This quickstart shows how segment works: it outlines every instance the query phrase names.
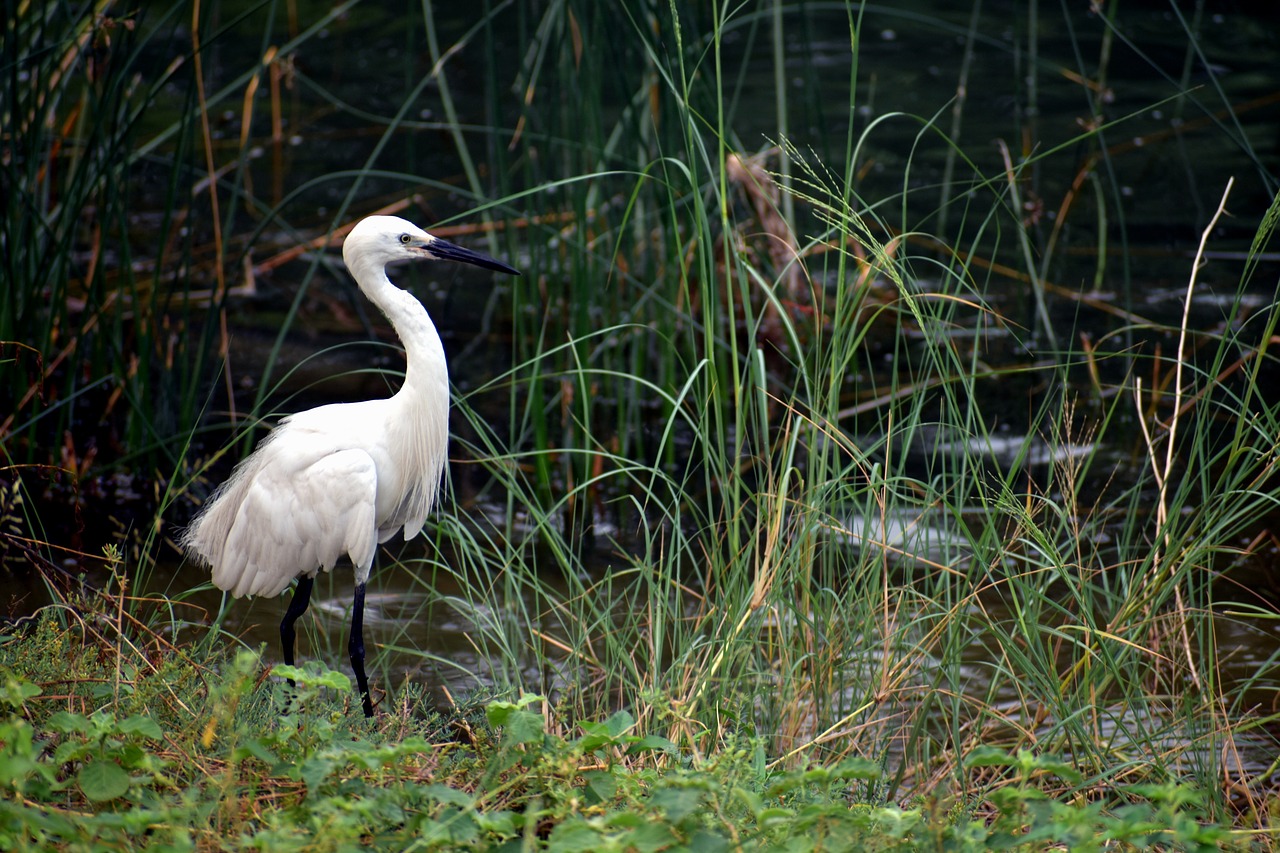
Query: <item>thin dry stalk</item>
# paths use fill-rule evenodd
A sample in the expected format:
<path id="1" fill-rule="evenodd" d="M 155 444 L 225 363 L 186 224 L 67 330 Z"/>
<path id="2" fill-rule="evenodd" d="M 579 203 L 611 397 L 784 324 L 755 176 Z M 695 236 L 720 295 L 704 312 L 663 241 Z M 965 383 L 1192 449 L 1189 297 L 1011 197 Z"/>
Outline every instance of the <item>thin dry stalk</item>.
<path id="1" fill-rule="evenodd" d="M 1162 564 L 1171 547 L 1171 534 L 1167 526 L 1169 516 L 1168 503 L 1168 485 L 1173 469 L 1177 430 L 1183 409 L 1183 376 L 1191 300 L 1209 236 L 1224 212 L 1226 203 L 1235 179 L 1230 177 L 1215 213 L 1202 233 L 1195 257 L 1185 296 L 1178 345 L 1175 356 L 1174 395 L 1174 412 L 1168 426 L 1163 465 L 1159 460 L 1151 433 L 1142 412 L 1142 385 L 1140 376 L 1135 379 L 1135 402 L 1139 410 L 1139 420 L 1158 490 L 1156 513 L 1157 529 L 1162 530 L 1163 534 L 1153 553 L 1154 570 L 1149 577 L 1160 578 Z M 1193 680 L 1199 690 L 1202 686 L 1202 680 L 1192 650 L 1185 620 L 1179 630 L 1186 661 Z M 1180 587 L 1175 583 L 1174 590 L 1175 601 L 1179 612 L 1184 608 Z"/>

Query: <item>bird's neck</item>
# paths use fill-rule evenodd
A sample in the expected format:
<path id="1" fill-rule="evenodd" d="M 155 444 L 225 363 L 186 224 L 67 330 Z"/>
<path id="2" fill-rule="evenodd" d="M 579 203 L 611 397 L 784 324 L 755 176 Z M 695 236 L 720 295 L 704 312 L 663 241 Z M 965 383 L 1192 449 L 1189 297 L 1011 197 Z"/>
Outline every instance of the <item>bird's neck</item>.
<path id="1" fill-rule="evenodd" d="M 416 399 L 427 406 L 448 408 L 448 371 L 443 346 L 437 331 L 425 307 L 411 294 L 393 284 L 382 269 L 363 269 L 354 271 L 361 290 L 388 318 L 405 349 L 407 361 L 405 382 L 397 396 Z"/>
<path id="2" fill-rule="evenodd" d="M 365 265 L 352 270 L 362 291 L 387 316 L 405 348 L 407 360 L 405 382 L 389 402 L 393 411 L 386 424 L 388 439 L 397 450 L 399 467 L 399 493 L 393 496 L 390 528 L 403 523 L 406 539 L 416 535 L 430 509 L 437 500 L 444 470 L 447 463 L 449 395 L 447 365 L 441 341 L 426 309 L 413 295 L 393 285 L 382 267 Z"/>

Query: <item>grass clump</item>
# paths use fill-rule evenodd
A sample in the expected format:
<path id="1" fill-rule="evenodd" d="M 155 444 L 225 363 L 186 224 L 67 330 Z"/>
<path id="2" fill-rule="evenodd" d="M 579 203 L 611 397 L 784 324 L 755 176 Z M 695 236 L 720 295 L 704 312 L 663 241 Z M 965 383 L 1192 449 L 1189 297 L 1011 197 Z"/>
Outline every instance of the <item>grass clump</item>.
<path id="1" fill-rule="evenodd" d="M 778 850 L 875 849 L 1030 850 L 1061 842 L 1083 850 L 1112 841 L 1137 848 L 1157 843 L 1199 850 L 1231 840 L 1225 829 L 1201 822 L 1194 793 L 1177 785 L 1132 792 L 1136 803 L 1070 802 L 1045 796 L 1041 777 L 1076 773 L 1068 764 L 1048 757 L 989 749 L 971 758 L 974 767 L 1011 767 L 1019 780 L 984 801 L 899 807 L 882 801 L 882 768 L 859 758 L 795 769 L 770 767 L 763 741 L 731 738 L 713 755 L 699 760 L 662 737 L 639 732 L 634 716 L 623 710 L 599 721 L 581 720 L 569 734 L 554 734 L 545 698 L 529 695 L 477 709 L 446 738 L 441 719 L 407 704 L 370 722 L 351 701 L 350 679 L 319 665 L 264 671 L 256 652 L 200 658 L 200 651 L 226 648 L 202 636 L 185 654 L 162 643 L 156 634 L 193 628 L 156 618 L 132 621 L 120 638 L 108 630 L 86 634 L 49 609 L 0 644 L 0 767 L 7 796 L 0 802 L 0 837 L 8 850 L 122 847 L 173 850 L 234 849 L 423 849 L 656 850 L 705 849 Z M 109 625 L 121 602 L 106 596 L 76 603 L 84 624 Z"/>
<path id="2" fill-rule="evenodd" d="M 150 62 L 176 23 L 176 6 L 138 26 L 137 14 L 111 4 L 52 3 L 19 5 L 5 20 L 2 44 L 5 148 L 0 167 L 5 185 L 0 226 L 5 287 L 0 299 L 0 335 L 6 364 L 0 383 L 8 400 L 0 426 L 7 460 L 28 465 L 58 461 L 84 474 L 98 455 L 174 463 L 162 443 L 177 426 L 192 424 L 199 410 L 190 383 L 208 367 L 201 347 L 186 348 L 186 316 L 173 305 L 184 300 L 191 281 L 179 272 L 191 265 L 190 241 L 182 234 L 186 196 L 177 169 L 160 179 L 164 157 L 149 151 L 148 127 L 165 110 L 161 103 L 170 86 L 182 87 L 181 58 L 157 70 Z M 191 131 L 194 113 L 179 114 L 167 130 L 180 138 Z"/>
<path id="3" fill-rule="evenodd" d="M 864 123 L 850 118 L 834 157 L 782 138 L 774 150 L 748 155 L 730 118 L 735 74 L 725 43 L 751 37 L 760 17 L 718 9 L 628 22 L 634 61 L 613 63 L 606 78 L 664 119 L 574 151 L 629 166 L 590 173 L 589 197 L 626 199 L 623 208 L 559 209 L 575 226 L 557 230 L 557 248 L 572 240 L 584 272 L 562 269 L 560 256 L 532 259 L 579 288 L 559 297 L 535 280 L 514 284 L 514 367 L 467 394 L 459 408 L 462 455 L 490 474 L 476 504 L 502 508 L 481 518 L 445 515 L 438 553 L 405 561 L 420 578 L 446 578 L 460 591 L 436 606 L 467 619 L 484 638 L 495 682 L 552 696 L 571 722 L 627 706 L 642 726 L 701 756 L 742 733 L 764 738 L 771 769 L 862 758 L 887 768 L 880 783 L 888 800 L 982 796 L 1019 782 L 1015 773 L 977 773 L 966 759 L 988 746 L 1062 756 L 1080 775 L 1053 783 L 1055 796 L 1121 802 L 1121 791 L 1197 790 L 1209 817 L 1266 830 L 1271 820 L 1274 650 L 1250 665 L 1243 681 L 1222 668 L 1222 631 L 1265 637 L 1274 604 L 1238 586 L 1268 547 L 1264 520 L 1275 505 L 1277 410 L 1258 382 L 1274 368 L 1275 282 L 1257 274 L 1277 225 L 1274 180 L 1249 206 L 1240 265 L 1216 268 L 1210 299 L 1200 269 L 1223 220 L 1210 209 L 1189 238 L 1179 286 L 1150 314 L 1133 298 L 1106 247 L 1126 227 L 1073 201 L 1115 156 L 1107 135 L 1137 115 L 1120 113 L 1018 153 L 1003 145 L 973 156 L 931 115 L 889 110 Z M 866 96 L 858 66 L 873 12 L 854 8 L 838 21 L 849 35 L 851 108 Z M 1056 191 L 1053 223 L 1027 201 Z M 1072 256 L 1061 249 L 1067 233 L 1095 241 Z M 1113 295 L 1097 299 L 1084 282 L 1112 281 Z M 547 143 L 522 140 L 530 164 Z M 869 177 L 888 169 L 893 187 Z M 1164 93 L 1190 108 L 1189 93 Z M 883 140 L 895 123 L 910 131 Z"/>

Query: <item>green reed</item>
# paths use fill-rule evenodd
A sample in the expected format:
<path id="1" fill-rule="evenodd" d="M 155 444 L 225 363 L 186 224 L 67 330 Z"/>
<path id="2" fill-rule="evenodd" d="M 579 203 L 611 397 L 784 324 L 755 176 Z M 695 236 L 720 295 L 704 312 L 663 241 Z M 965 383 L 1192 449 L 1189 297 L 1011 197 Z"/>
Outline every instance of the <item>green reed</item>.
<path id="1" fill-rule="evenodd" d="M 494 644 L 496 681 L 551 693 L 569 720 L 620 704 L 698 754 L 743 729 L 764 737 L 776 762 L 850 753 L 875 756 L 891 770 L 886 795 L 932 789 L 922 772 L 972 785 L 963 757 L 981 743 L 1053 743 L 1101 782 L 1194 777 L 1219 798 L 1205 754 L 1262 721 L 1209 710 L 1240 704 L 1239 685 L 1202 679 L 1214 658 L 1213 623 L 1234 618 L 1214 604 L 1223 591 L 1209 582 L 1274 496 L 1260 487 L 1275 464 L 1265 425 L 1252 421 L 1255 380 L 1229 358 L 1242 349 L 1261 371 L 1274 309 L 1233 333 L 1196 338 L 1214 364 L 1187 373 L 1182 400 L 1196 397 L 1175 456 L 1205 475 L 1177 480 L 1158 526 L 1150 502 L 1155 481 L 1136 409 L 1159 447 L 1171 413 L 1167 379 L 1155 394 L 1135 378 L 1167 375 L 1172 355 L 1112 344 L 1169 334 L 1171 326 L 1133 318 L 1082 349 L 1066 321 L 1049 315 L 1047 282 L 1063 272 L 1061 224 L 1048 234 L 1023 222 L 1030 188 L 1076 144 L 1101 145 L 1100 131 L 1085 129 L 1040 151 L 976 161 L 930 117 L 890 114 L 863 127 L 849 122 L 846 161 L 833 168 L 799 147 L 782 148 L 806 227 L 794 236 L 805 261 L 798 287 L 778 262 L 741 235 L 766 230 L 737 171 L 733 107 L 720 97 L 737 74 L 720 53 L 725 33 L 750 32 L 754 14 L 634 14 L 623 28 L 605 11 L 555 3 L 527 24 L 538 36 L 517 79 L 536 91 L 511 165 L 533 182 L 549 160 L 580 176 L 555 183 L 553 253 L 531 239 L 531 263 L 548 271 L 513 286 L 513 369 L 472 392 L 458 408 L 471 437 L 459 449 L 488 470 L 507 510 L 498 524 L 445 514 L 446 558 L 432 567 L 457 576 L 462 598 L 439 605 L 475 614 L 498 605 L 511 618 L 476 626 Z M 921 200 L 938 186 L 868 200 L 859 170 L 890 121 L 919 128 L 904 174 L 944 153 L 943 216 Z M 568 83 L 549 84 L 556 69 L 624 93 L 613 111 Z M 989 259 L 1013 263 L 1031 284 L 1027 302 L 1009 301 Z M 556 50 L 573 30 L 588 44 L 610 33 L 610 61 Z M 471 406 L 494 394 L 511 395 L 504 435 Z M 997 424 L 1010 416 L 993 387 L 1021 399 L 1015 444 Z M 855 58 L 863 21 L 855 12 L 847 22 Z M 573 92 L 571 103 L 539 101 L 546 92 Z M 1123 223 L 1100 200 L 1098 223 Z M 1223 372 L 1237 380 L 1229 391 L 1214 381 Z M 1237 305 L 1254 285 L 1242 278 Z M 612 532 L 591 539 L 592 522 Z M 1253 257 L 1271 236 L 1263 227 Z"/>
<path id="2" fill-rule="evenodd" d="M 164 297 L 139 266 L 153 256 L 135 257 L 130 158 L 139 137 L 139 118 L 153 102 L 164 78 L 140 87 L 134 78 L 147 43 L 127 26 L 71 4 L 56 3 L 25 6 L 21 14 L 6 17 L 3 43 L 5 154 L 2 165 L 5 188 L 2 233 L 5 288 L 0 300 L 0 340 L 12 344 L 15 358 L 3 376 L 7 405 L 2 431 L 9 457 L 16 462 L 45 462 L 66 434 L 69 456 L 92 456 L 97 449 L 83 442 L 82 422 L 110 418 L 113 411 L 173 410 L 193 376 L 184 363 L 173 382 L 149 381 L 166 372 L 172 358 L 160 316 Z M 166 424 L 125 416 L 123 430 L 111 438 L 134 449 L 152 443 Z M 161 217 L 153 238 L 168 242 L 167 223 Z M 181 260 L 181 244 L 175 250 L 170 262 Z"/>

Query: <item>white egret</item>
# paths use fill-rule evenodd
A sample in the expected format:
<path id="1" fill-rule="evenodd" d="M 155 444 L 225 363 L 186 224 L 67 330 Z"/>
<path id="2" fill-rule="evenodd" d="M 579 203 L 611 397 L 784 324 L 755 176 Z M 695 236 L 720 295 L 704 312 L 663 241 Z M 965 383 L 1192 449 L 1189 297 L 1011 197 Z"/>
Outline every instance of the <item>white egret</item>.
<path id="1" fill-rule="evenodd" d="M 344 554 L 354 566 L 355 590 L 348 650 L 366 716 L 372 716 L 372 704 L 364 666 L 363 615 L 366 587 L 378 545 L 402 529 L 406 541 L 418 535 L 437 496 L 447 459 L 449 395 L 447 365 L 442 343 L 426 309 L 414 296 L 394 285 L 385 274 L 388 263 L 409 260 L 449 260 L 519 276 L 519 272 L 503 263 L 435 237 L 402 218 L 373 215 L 359 222 L 343 242 L 343 259 L 362 292 L 387 316 L 404 346 L 408 363 L 402 387 L 390 398 L 323 406 L 287 416 L 217 490 L 183 534 L 180 544 L 193 559 L 211 569 L 214 585 L 235 595 L 277 596 L 296 580 L 296 588 L 280 627 L 285 664 L 294 664 L 295 621 L 306 611 L 318 570 L 331 570 Z"/>

